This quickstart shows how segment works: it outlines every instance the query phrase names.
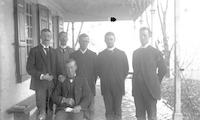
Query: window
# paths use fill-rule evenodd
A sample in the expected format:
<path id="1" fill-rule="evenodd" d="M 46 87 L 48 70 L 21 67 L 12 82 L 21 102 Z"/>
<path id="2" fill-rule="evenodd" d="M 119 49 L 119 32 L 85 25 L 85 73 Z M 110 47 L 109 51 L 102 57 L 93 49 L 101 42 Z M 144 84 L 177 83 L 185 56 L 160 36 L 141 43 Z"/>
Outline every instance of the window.
<path id="1" fill-rule="evenodd" d="M 14 0 L 14 12 L 15 30 L 15 38 L 16 63 L 17 82 L 19 83 L 22 82 L 28 78 L 30 77 L 26 71 L 26 65 L 28 54 L 30 50 L 33 46 L 33 12 L 32 8 L 33 4 L 31 2 L 27 2 L 23 0 Z"/>
<path id="2" fill-rule="evenodd" d="M 15 37 L 15 41 L 16 69 L 17 82 L 20 83 L 30 78 L 26 70 L 26 66 L 28 55 L 30 51 L 30 49 L 40 43 L 40 31 L 45 28 L 49 28 L 51 31 L 53 26 L 52 21 L 52 17 L 51 13 L 48 8 L 42 5 L 33 3 L 29 0 L 14 0 L 14 19 Z M 53 47 L 54 42 L 58 42 L 57 41 L 53 41 L 52 45 Z"/>
<path id="3" fill-rule="evenodd" d="M 30 50 L 33 46 L 33 42 L 34 44 L 33 39 L 33 21 L 32 23 L 33 19 L 32 21 L 33 17 L 32 13 L 33 11 L 32 12 L 32 7 L 31 3 L 26 3 L 26 7 L 25 5 L 26 9 L 26 13 L 25 11 L 26 19 L 26 25 L 25 23 L 26 28 L 25 32 L 27 47 L 27 52 L 28 54 Z"/>

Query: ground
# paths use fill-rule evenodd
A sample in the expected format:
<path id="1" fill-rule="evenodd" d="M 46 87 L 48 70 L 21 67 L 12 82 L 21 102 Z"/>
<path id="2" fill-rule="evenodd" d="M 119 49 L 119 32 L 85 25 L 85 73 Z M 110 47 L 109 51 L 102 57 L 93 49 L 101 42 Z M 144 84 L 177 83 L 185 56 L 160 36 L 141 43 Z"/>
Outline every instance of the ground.
<path id="1" fill-rule="evenodd" d="M 131 80 L 129 79 L 127 79 L 125 83 L 126 92 L 124 98 L 123 96 L 122 105 L 122 119 L 125 120 L 136 120 L 135 115 L 135 110 L 134 99 L 131 94 L 132 89 L 131 86 Z M 95 120 L 105 120 L 105 109 L 103 99 L 101 95 L 100 89 L 100 85 L 99 82 L 97 82 L 96 91 L 97 92 L 95 98 Z M 173 111 L 165 104 L 165 100 L 161 99 L 162 100 L 158 101 L 157 108 L 158 114 L 157 112 L 158 120 L 172 120 L 172 115 Z"/>

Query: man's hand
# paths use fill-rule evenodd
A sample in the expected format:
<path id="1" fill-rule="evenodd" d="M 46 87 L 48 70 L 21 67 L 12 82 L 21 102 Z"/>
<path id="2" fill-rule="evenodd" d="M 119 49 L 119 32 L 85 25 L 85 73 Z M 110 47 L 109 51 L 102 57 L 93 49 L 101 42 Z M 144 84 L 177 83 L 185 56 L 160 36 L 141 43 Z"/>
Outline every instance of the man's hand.
<path id="1" fill-rule="evenodd" d="M 67 98 L 63 97 L 62 102 L 62 103 L 66 103 L 72 106 L 76 103 L 75 102 L 73 98 Z"/>
<path id="2" fill-rule="evenodd" d="M 79 113 L 81 110 L 81 106 L 79 105 L 77 106 L 75 106 L 73 110 L 74 113 Z"/>
<path id="3" fill-rule="evenodd" d="M 45 120 L 46 119 L 46 115 L 44 111 L 43 113 L 41 113 L 38 115 L 38 119 L 41 120 Z"/>
<path id="4" fill-rule="evenodd" d="M 63 83 L 65 81 L 66 77 L 62 75 L 59 75 L 58 78 L 59 81 Z"/>
<path id="5" fill-rule="evenodd" d="M 48 74 L 49 73 L 45 74 L 42 76 L 42 80 L 46 80 L 51 81 L 53 80 L 53 76 Z"/>

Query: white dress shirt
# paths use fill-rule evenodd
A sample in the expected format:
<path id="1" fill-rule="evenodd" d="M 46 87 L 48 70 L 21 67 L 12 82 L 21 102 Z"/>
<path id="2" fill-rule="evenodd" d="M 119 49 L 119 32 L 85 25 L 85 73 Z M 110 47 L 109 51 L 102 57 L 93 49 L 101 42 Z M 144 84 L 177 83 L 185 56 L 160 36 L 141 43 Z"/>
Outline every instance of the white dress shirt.
<path id="1" fill-rule="evenodd" d="M 83 55 L 87 50 L 87 47 L 84 51 L 81 49 L 80 50 Z"/>
<path id="2" fill-rule="evenodd" d="M 112 51 L 116 48 L 114 47 L 110 48 L 106 48 L 110 51 Z"/>

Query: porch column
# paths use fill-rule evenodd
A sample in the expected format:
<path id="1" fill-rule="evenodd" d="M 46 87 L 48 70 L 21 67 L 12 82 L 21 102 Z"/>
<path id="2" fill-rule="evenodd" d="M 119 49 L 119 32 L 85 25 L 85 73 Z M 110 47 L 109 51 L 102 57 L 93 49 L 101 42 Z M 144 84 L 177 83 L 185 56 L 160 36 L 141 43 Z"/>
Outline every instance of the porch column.
<path id="1" fill-rule="evenodd" d="M 75 49 L 74 34 L 74 22 L 72 22 L 72 48 Z"/>
<path id="2" fill-rule="evenodd" d="M 151 11 L 150 9 L 151 15 L 151 30 L 152 34 L 151 39 L 151 45 L 153 45 L 154 41 L 154 28 L 153 30 L 154 22 L 154 17 L 155 11 L 154 4 L 156 3 L 153 3 L 157 1 L 151 0 Z"/>
<path id="3" fill-rule="evenodd" d="M 174 80 L 175 86 L 175 106 L 173 116 L 174 120 L 182 120 L 183 118 L 183 116 L 181 112 L 181 86 L 180 69 L 179 65 L 180 57 L 180 46 L 179 41 L 180 43 L 180 36 L 179 38 L 180 33 L 180 29 L 179 26 L 180 28 L 179 22 L 180 24 L 180 0 L 174 0 L 174 37 L 175 41 L 174 56 L 174 65 L 175 75 L 174 79 L 176 80 Z"/>

